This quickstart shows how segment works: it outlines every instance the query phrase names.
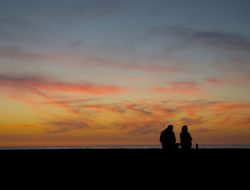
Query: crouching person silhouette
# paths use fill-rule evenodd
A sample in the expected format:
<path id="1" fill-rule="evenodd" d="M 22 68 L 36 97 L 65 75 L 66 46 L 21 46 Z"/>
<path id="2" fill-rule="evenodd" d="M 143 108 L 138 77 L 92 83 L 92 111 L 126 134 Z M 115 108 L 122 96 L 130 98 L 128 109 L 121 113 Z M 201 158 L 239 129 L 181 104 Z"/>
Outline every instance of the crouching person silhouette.
<path id="1" fill-rule="evenodd" d="M 188 129 L 187 125 L 184 125 L 182 128 L 182 132 L 180 134 L 180 145 L 182 149 L 187 150 L 191 149 L 192 143 L 192 138 L 189 132 L 188 133 Z"/>
<path id="2" fill-rule="evenodd" d="M 178 148 L 178 144 L 176 144 L 176 139 L 175 134 L 173 130 L 173 125 L 168 125 L 168 127 L 161 132 L 160 137 L 160 141 L 162 145 L 163 150 L 174 150 Z"/>

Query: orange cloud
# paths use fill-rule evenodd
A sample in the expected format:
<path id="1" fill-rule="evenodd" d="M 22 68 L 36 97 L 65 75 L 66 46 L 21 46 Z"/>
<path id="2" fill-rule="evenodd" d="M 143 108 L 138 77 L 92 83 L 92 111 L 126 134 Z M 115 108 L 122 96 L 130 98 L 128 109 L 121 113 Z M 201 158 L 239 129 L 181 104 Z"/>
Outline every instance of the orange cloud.
<path id="1" fill-rule="evenodd" d="M 138 120 L 133 119 L 119 123 L 114 123 L 115 126 L 119 127 L 120 131 L 128 135 L 146 135 L 159 134 L 162 127 L 162 123 L 160 123 L 157 119 L 153 118 L 150 119 L 152 120 L 143 120 L 143 119 L 138 122 Z"/>
<path id="2" fill-rule="evenodd" d="M 237 124 L 240 125 L 246 125 L 250 126 L 250 116 L 243 118 L 238 121 Z"/>
<path id="3" fill-rule="evenodd" d="M 47 124 L 51 125 L 51 127 L 47 129 L 47 133 L 63 133 L 68 131 L 77 130 L 81 130 L 87 128 L 88 128 L 88 124 L 86 122 L 71 120 L 59 120 L 57 121 L 52 121 Z"/>
<path id="4" fill-rule="evenodd" d="M 182 122 L 188 125 L 200 125 L 200 124 L 204 123 L 204 121 L 202 117 L 194 118 L 185 117 L 181 119 Z"/>
<path id="5" fill-rule="evenodd" d="M 211 109 L 215 112 L 221 112 L 238 111 L 244 109 L 250 109 L 250 103 L 244 102 L 220 102 L 222 103 L 214 104 Z"/>
<path id="6" fill-rule="evenodd" d="M 76 107 L 78 106 L 74 106 L 72 105 L 67 101 L 59 100 L 55 100 L 51 101 L 42 103 L 48 105 L 53 106 L 60 107 L 67 111 L 67 112 L 78 115 L 80 114 L 80 112 L 79 108 Z"/>
<path id="7" fill-rule="evenodd" d="M 176 110 L 165 107 L 167 106 L 161 105 L 152 105 L 150 109 L 151 109 L 153 113 L 163 115 L 170 117 L 175 117 L 177 112 Z"/>
<path id="8" fill-rule="evenodd" d="M 115 104 L 94 104 L 86 105 L 82 106 L 82 108 L 87 109 L 94 109 L 100 111 L 111 111 L 117 113 L 124 113 L 128 111 L 136 112 L 138 114 L 144 116 L 161 115 L 173 117 L 175 117 L 177 112 L 173 109 L 168 108 L 164 105 L 160 105 L 156 104 L 153 105 L 143 104 L 134 103 L 124 104 L 121 103 L 117 105 Z"/>
<path id="9" fill-rule="evenodd" d="M 143 115 L 152 115 L 152 112 L 148 111 L 150 110 L 145 107 L 145 106 L 137 104 L 129 104 L 128 106 L 127 104 L 127 109 L 128 109 Z"/>
<path id="10" fill-rule="evenodd" d="M 195 101 L 191 102 L 183 103 L 182 105 L 178 105 L 176 106 L 178 110 L 187 114 L 188 116 L 193 117 L 197 117 L 197 115 L 207 113 L 205 114 L 209 113 L 217 115 L 218 114 L 224 114 L 228 115 L 229 114 L 233 117 L 232 113 L 241 113 L 245 112 L 250 111 L 250 103 L 246 102 L 235 102 L 217 101 Z"/>
<path id="11" fill-rule="evenodd" d="M 176 106 L 179 111 L 182 112 L 186 113 L 189 116 L 193 118 L 193 117 L 197 117 L 198 114 L 204 111 L 209 111 L 212 106 L 221 103 L 220 101 L 211 101 L 201 100 L 197 100 L 195 101 L 191 101 L 181 102 Z"/>
<path id="12" fill-rule="evenodd" d="M 86 109 L 93 109 L 99 111 L 110 111 L 116 113 L 123 113 L 125 112 L 125 108 L 124 110 L 121 106 L 108 104 L 91 104 L 87 105 L 81 106 L 81 108 Z"/>

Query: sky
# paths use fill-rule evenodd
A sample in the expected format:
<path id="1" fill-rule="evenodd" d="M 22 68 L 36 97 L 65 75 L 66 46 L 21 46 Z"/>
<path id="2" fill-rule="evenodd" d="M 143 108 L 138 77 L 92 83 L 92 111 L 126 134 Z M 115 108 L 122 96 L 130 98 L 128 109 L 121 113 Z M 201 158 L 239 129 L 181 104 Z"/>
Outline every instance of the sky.
<path id="1" fill-rule="evenodd" d="M 246 0 L 129 0 L 12 0 L 0 0 L 0 147 L 17 146 L 109 146 L 138 145 L 159 145 L 159 133 L 169 124 L 173 124 L 178 143 L 182 125 L 187 125 L 193 138 L 193 144 L 250 144 L 250 2 Z"/>

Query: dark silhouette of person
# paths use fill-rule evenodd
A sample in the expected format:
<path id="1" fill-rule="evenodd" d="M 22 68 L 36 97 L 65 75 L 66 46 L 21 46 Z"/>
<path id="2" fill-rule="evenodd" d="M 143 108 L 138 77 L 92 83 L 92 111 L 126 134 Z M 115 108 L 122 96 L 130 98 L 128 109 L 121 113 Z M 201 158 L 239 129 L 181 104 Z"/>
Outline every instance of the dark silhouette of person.
<path id="1" fill-rule="evenodd" d="M 179 147 L 178 146 L 176 143 L 176 139 L 173 129 L 173 125 L 168 125 L 168 127 L 161 132 L 160 137 L 160 141 L 162 145 L 163 150 L 173 150 Z"/>
<path id="2" fill-rule="evenodd" d="M 182 128 L 182 132 L 180 134 L 180 144 L 181 148 L 186 150 L 191 149 L 192 143 L 192 139 L 191 135 L 188 131 L 188 129 L 187 125 L 184 125 Z"/>

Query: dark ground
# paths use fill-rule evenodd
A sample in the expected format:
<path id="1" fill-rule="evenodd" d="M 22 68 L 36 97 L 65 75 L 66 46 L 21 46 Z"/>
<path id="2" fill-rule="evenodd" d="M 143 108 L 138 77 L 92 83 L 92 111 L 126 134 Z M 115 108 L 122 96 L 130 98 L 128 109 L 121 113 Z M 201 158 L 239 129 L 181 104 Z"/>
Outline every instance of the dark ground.
<path id="1" fill-rule="evenodd" d="M 176 180 L 181 183 L 187 181 L 192 184 L 200 182 L 210 183 L 216 181 L 221 182 L 225 179 L 226 184 L 233 182 L 248 182 L 250 171 L 250 149 L 201 149 L 197 150 L 193 149 L 187 153 L 180 150 L 176 152 L 165 152 L 159 149 L 69 149 L 65 150 L 1 150 L 0 154 L 1 172 L 5 178 L 14 179 L 27 179 L 34 178 L 39 181 L 39 185 L 49 181 L 63 184 L 69 180 L 75 183 L 85 183 L 90 180 L 94 180 L 97 185 L 100 181 L 111 182 L 117 181 L 124 185 L 131 183 L 143 181 L 143 186 L 150 182 L 157 184 L 166 181 Z"/>

